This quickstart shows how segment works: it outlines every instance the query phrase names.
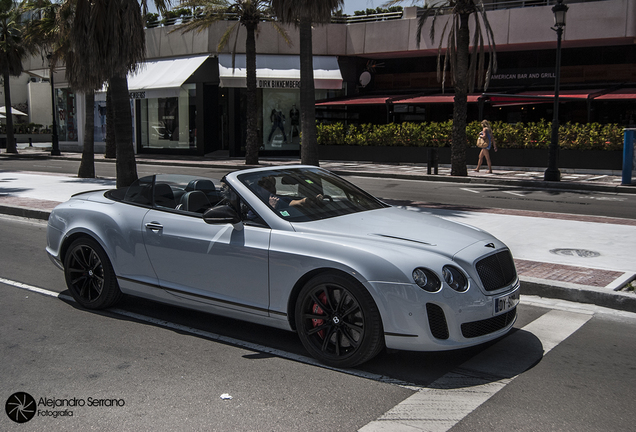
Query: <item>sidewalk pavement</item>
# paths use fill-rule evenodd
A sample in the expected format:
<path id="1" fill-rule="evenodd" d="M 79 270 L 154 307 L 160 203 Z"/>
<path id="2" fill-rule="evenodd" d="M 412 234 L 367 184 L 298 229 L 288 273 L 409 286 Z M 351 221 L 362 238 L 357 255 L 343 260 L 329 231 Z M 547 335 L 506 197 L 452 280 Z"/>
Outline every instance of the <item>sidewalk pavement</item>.
<path id="1" fill-rule="evenodd" d="M 615 309 L 636 312 L 636 293 L 620 289 L 636 278 L 636 261 L 633 257 L 634 241 L 636 237 L 636 219 L 609 218 L 497 209 L 468 209 L 455 206 L 432 206 L 428 203 L 387 201 L 392 204 L 479 227 L 491 233 L 508 245 L 512 251 L 522 284 L 522 294 L 594 304 Z M 604 172 L 562 172 L 562 181 L 555 184 L 542 181 L 543 173 L 539 170 L 495 169 L 493 174 L 469 172 L 468 178 L 452 178 L 448 168 L 441 166 L 438 175 L 426 175 L 426 166 L 323 161 L 321 166 L 337 173 L 347 175 L 493 184 L 508 184 L 526 187 L 543 188 L 555 187 L 572 190 L 592 190 L 619 193 L 636 193 L 636 186 L 620 186 L 620 173 Z M 72 194 L 88 190 L 107 189 L 115 187 L 115 178 L 82 179 L 72 176 L 57 174 L 0 170 L 0 213 L 47 220 L 51 210 L 59 203 L 68 200 Z M 192 157 L 137 155 L 138 164 L 172 165 L 235 169 L 245 168 L 244 160 L 224 157 Z M 17 156 L 0 153 L 1 159 L 16 158 L 81 160 L 81 154 L 64 152 L 62 156 L 53 157 L 41 148 L 20 148 Z M 299 163 L 298 159 L 282 158 L 261 158 L 261 165 L 278 165 Z M 96 162 L 104 157 L 96 154 Z"/>

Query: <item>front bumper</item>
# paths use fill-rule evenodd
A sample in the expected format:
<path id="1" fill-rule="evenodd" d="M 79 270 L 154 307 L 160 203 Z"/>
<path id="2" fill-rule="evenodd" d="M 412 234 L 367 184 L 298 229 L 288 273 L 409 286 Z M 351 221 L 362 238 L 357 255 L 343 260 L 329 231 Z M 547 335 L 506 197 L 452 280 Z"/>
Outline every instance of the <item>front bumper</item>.
<path id="1" fill-rule="evenodd" d="M 373 283 L 376 293 L 382 293 L 380 306 L 385 332 L 385 340 L 387 348 L 415 351 L 440 351 L 467 347 L 481 344 L 498 338 L 509 332 L 516 320 L 520 289 L 519 279 L 517 279 L 508 289 L 495 295 L 484 295 L 478 287 L 473 284 L 467 292 L 459 293 L 447 287 L 436 293 L 427 293 L 415 285 L 405 284 Z"/>

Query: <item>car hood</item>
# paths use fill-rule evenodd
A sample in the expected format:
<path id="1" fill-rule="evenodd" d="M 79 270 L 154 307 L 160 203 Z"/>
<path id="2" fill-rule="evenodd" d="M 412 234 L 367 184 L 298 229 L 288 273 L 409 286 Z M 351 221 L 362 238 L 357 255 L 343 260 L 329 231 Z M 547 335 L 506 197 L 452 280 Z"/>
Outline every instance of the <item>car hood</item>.
<path id="1" fill-rule="evenodd" d="M 356 238 L 361 240 L 381 242 L 386 245 L 395 244 L 429 250 L 445 254 L 451 257 L 463 249 L 477 242 L 496 240 L 493 236 L 481 229 L 464 224 L 449 221 L 442 218 L 421 212 L 390 207 L 383 209 L 375 210 L 331 218 L 318 221 L 292 224 L 293 228 L 297 232 L 338 236 L 339 237 Z"/>

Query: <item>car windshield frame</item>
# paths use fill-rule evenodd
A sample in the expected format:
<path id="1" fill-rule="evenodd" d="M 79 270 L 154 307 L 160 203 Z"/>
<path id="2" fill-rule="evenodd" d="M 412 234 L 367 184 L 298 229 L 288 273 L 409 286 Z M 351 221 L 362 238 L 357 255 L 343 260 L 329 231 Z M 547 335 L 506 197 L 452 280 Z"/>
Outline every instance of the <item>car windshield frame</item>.
<path id="1" fill-rule="evenodd" d="M 237 175 L 237 179 L 274 212 L 279 217 L 289 222 L 311 222 L 351 214 L 390 207 L 378 199 L 349 182 L 334 174 L 316 167 L 317 168 L 283 168 L 267 170 L 261 170 Z"/>

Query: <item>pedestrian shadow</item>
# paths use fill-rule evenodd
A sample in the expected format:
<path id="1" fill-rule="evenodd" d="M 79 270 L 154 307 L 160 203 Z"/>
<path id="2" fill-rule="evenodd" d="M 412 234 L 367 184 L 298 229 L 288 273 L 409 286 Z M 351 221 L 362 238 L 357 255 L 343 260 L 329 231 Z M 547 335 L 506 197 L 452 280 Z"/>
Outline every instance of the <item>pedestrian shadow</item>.
<path id="1" fill-rule="evenodd" d="M 32 190 L 32 188 L 8 188 L 0 187 L 0 196 L 11 196 L 20 193 L 26 192 Z"/>

